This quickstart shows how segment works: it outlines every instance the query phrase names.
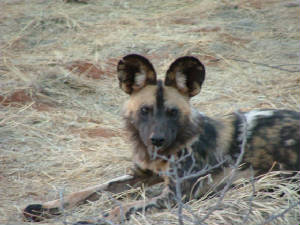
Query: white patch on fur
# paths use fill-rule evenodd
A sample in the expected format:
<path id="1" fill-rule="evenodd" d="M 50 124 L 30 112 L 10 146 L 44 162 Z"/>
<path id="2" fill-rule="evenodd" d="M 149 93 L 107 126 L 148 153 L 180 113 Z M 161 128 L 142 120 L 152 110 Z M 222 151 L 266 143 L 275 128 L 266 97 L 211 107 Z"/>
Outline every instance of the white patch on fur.
<path id="1" fill-rule="evenodd" d="M 198 110 L 192 107 L 191 108 L 191 118 L 194 124 L 195 123 L 197 124 L 202 117 L 205 117 L 205 114 L 202 112 L 201 112 Z"/>
<path id="2" fill-rule="evenodd" d="M 247 124 L 247 128 L 248 134 L 247 136 L 251 135 L 251 132 L 253 128 L 257 125 L 257 120 L 258 118 L 269 117 L 273 115 L 274 113 L 274 111 L 272 110 L 253 110 L 244 114 L 244 115 L 246 118 Z"/>
<path id="3" fill-rule="evenodd" d="M 288 147 L 293 145 L 297 142 L 293 139 L 289 139 L 284 142 L 284 143 L 286 147 Z"/>
<path id="4" fill-rule="evenodd" d="M 188 91 L 185 89 L 187 89 L 186 84 L 186 77 L 183 73 L 179 72 L 177 72 L 176 75 L 175 80 L 176 78 L 176 83 L 178 88 L 184 91 Z"/>
<path id="5" fill-rule="evenodd" d="M 206 115 L 202 112 L 201 112 L 197 109 L 193 107 L 191 107 L 191 117 L 194 118 L 201 116 L 205 116 Z"/>
<path id="6" fill-rule="evenodd" d="M 104 183 L 108 185 L 113 182 L 120 181 L 128 180 L 129 179 L 134 177 L 130 175 L 125 175 L 118 177 L 108 181 L 109 182 Z"/>
<path id="7" fill-rule="evenodd" d="M 146 77 L 145 73 L 136 73 L 135 76 L 134 81 L 136 82 L 134 82 L 136 86 L 141 87 L 144 85 L 146 78 Z"/>

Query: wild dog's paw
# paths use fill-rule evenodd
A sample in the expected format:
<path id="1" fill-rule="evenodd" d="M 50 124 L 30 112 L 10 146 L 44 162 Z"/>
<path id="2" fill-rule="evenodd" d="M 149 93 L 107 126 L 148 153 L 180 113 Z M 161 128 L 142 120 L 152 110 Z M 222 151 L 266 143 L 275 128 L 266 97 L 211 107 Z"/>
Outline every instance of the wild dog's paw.
<path id="1" fill-rule="evenodd" d="M 60 213 L 58 208 L 51 208 L 53 209 L 42 208 L 44 207 L 40 204 L 30 204 L 32 205 L 28 205 L 23 211 L 23 214 L 24 218 L 26 221 L 35 222 L 39 222 L 46 218 L 49 218 L 53 216 L 54 215 L 59 215 Z"/>
<path id="2" fill-rule="evenodd" d="M 30 204 L 32 205 L 28 205 L 23 211 L 24 218 L 28 221 L 39 222 L 44 219 L 43 218 L 44 210 L 41 204 Z"/>

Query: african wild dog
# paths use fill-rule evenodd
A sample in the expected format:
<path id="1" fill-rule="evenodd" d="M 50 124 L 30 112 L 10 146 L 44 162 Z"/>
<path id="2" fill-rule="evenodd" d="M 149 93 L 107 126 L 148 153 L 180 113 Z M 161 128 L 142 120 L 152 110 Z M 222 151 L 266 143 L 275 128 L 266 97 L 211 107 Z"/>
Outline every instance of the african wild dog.
<path id="1" fill-rule="evenodd" d="M 219 120 L 210 118 L 199 112 L 190 106 L 189 99 L 199 93 L 205 78 L 205 68 L 197 58 L 188 56 L 179 58 L 172 63 L 168 70 L 164 81 L 157 80 L 156 73 L 151 63 L 145 58 L 139 55 L 132 54 L 124 57 L 119 63 L 117 69 L 120 88 L 131 96 L 124 107 L 124 117 L 127 129 L 131 134 L 131 139 L 133 143 L 133 159 L 135 166 L 131 175 L 126 175 L 103 184 L 88 188 L 82 191 L 71 194 L 64 198 L 63 207 L 70 208 L 78 204 L 97 199 L 99 192 L 106 191 L 117 193 L 127 190 L 132 186 L 151 185 L 164 181 L 165 188 L 160 195 L 147 201 L 136 201 L 116 208 L 109 213 L 106 219 L 118 222 L 123 218 L 129 219 L 130 214 L 141 210 L 155 208 L 164 208 L 169 204 L 174 204 L 177 189 L 172 175 L 175 171 L 178 176 L 185 176 L 189 177 L 180 185 L 181 195 L 187 200 L 191 198 L 197 198 L 210 190 L 218 190 L 225 182 L 224 178 L 230 173 L 232 166 L 240 155 L 242 142 L 246 141 L 240 168 L 236 171 L 235 178 L 249 176 L 252 171 L 257 175 L 276 169 L 299 171 L 299 138 L 300 134 L 299 123 L 299 112 L 284 110 L 256 110 L 244 113 L 236 112 Z M 38 222 L 44 217 L 48 217 L 59 214 L 61 203 L 59 199 L 41 204 L 28 205 L 24 211 L 25 217 Z M 212 182 L 199 178 L 204 175 L 201 171 L 207 171 L 211 174 Z"/>

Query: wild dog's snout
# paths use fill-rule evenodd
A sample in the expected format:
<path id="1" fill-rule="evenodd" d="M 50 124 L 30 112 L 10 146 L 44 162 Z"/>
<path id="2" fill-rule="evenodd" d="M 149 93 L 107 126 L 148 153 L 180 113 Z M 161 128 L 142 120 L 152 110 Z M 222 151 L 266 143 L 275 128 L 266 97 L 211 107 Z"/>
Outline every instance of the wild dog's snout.
<path id="1" fill-rule="evenodd" d="M 150 138 L 152 145 L 157 146 L 155 147 L 159 147 L 163 146 L 165 142 L 165 138 L 162 134 L 158 134 L 152 133 L 150 137 Z"/>
<path id="2" fill-rule="evenodd" d="M 162 113 L 156 112 L 155 114 L 153 123 L 151 128 L 152 130 L 152 132 L 150 132 L 150 137 L 149 135 L 150 142 L 153 146 L 157 147 L 161 147 L 165 146 L 168 141 L 168 132 L 170 132 L 168 128 L 167 121 L 167 120 L 164 116 L 158 115 Z"/>

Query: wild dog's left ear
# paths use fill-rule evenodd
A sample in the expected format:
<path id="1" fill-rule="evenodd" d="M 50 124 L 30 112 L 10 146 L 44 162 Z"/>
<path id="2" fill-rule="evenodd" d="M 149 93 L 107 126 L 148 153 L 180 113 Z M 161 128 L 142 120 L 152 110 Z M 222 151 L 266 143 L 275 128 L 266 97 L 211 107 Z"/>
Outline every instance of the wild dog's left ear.
<path id="1" fill-rule="evenodd" d="M 166 86 L 171 86 L 179 90 L 181 93 L 190 97 L 197 95 L 200 91 L 203 82 L 205 78 L 205 68 L 203 64 L 196 58 L 191 56 L 185 56 L 179 58 L 172 63 L 168 70 L 166 74 L 165 83 Z"/>
<path id="2" fill-rule="evenodd" d="M 148 59 L 140 55 L 135 54 L 131 54 L 126 56 L 121 60 L 119 62 L 117 68 L 119 83 L 121 89 L 128 94 L 132 94 L 132 93 L 141 89 L 147 85 L 151 84 L 154 85 L 156 84 L 156 73 L 153 66 Z"/>

